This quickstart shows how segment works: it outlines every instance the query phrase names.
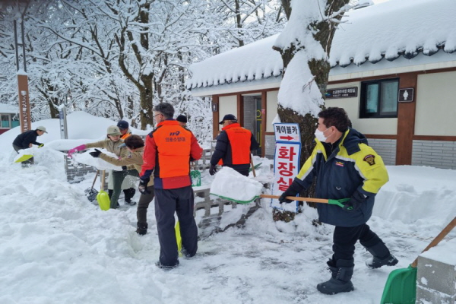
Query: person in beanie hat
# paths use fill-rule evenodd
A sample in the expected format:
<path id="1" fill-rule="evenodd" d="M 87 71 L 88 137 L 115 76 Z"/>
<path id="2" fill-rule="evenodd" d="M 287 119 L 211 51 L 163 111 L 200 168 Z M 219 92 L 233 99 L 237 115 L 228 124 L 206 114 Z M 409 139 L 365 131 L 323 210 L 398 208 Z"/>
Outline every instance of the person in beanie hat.
<path id="1" fill-rule="evenodd" d="M 37 146 L 42 147 L 44 144 L 37 142 L 36 140 L 38 136 L 42 136 L 45 133 L 47 133 L 46 128 L 42 126 L 40 126 L 33 130 L 26 131 L 18 135 L 15 139 L 12 144 L 14 149 L 18 154 L 20 150 L 30 148 L 34 145 L 39 145 Z M 22 166 L 25 167 L 31 164 L 34 164 L 34 159 L 32 156 L 31 158 L 27 160 L 22 162 Z"/>
<path id="2" fill-rule="evenodd" d="M 219 124 L 223 126 L 222 130 L 218 136 L 214 152 L 211 158 L 210 164 L 211 164 L 209 171 L 210 175 L 214 175 L 217 171 L 216 166 L 221 160 L 223 166 L 231 167 L 242 175 L 247 176 L 249 175 L 249 171 L 251 159 L 251 151 L 259 148 L 259 144 L 254 137 L 251 131 L 240 126 L 236 118 L 233 114 L 228 114 L 223 117 Z"/>
<path id="3" fill-rule="evenodd" d="M 179 125 L 185 128 L 187 128 L 187 117 L 184 115 L 178 115 L 176 119 L 179 123 Z"/>

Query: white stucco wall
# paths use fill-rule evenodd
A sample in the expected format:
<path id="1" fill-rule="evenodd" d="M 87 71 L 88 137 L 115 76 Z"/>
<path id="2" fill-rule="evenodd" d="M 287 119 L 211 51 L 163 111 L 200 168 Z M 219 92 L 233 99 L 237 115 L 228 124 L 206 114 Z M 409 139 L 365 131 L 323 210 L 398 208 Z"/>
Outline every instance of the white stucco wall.
<path id="1" fill-rule="evenodd" d="M 352 122 L 353 128 L 365 134 L 394 135 L 397 133 L 397 118 L 366 118 L 360 119 L 359 115 L 361 88 L 360 81 L 340 84 L 328 85 L 328 89 L 351 87 L 358 87 L 358 97 L 354 98 L 347 98 L 325 99 L 325 107 L 339 107 L 344 108 Z"/>
<path id="2" fill-rule="evenodd" d="M 235 95 L 231 95 L 229 96 L 223 96 L 219 97 L 219 117 L 221 121 L 225 114 L 232 114 L 236 116 L 237 118 L 237 96 Z M 219 130 L 221 130 L 221 126 L 219 124 Z"/>
<path id="3" fill-rule="evenodd" d="M 456 96 L 455 92 L 456 78 L 456 72 L 443 72 L 445 73 L 422 74 L 418 75 L 417 91 L 416 98 L 416 108 L 415 135 L 456 136 Z"/>
<path id="4" fill-rule="evenodd" d="M 274 132 L 273 126 L 272 123 L 277 114 L 277 113 L 278 91 L 268 91 L 267 94 L 267 107 L 266 128 L 266 132 Z"/>

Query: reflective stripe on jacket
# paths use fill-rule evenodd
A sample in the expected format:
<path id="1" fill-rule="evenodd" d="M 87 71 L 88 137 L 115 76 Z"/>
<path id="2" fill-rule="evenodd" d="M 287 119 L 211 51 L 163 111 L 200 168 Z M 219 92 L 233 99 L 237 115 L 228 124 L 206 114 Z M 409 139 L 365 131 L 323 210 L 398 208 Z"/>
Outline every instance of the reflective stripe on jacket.
<path id="1" fill-rule="evenodd" d="M 350 198 L 356 190 L 366 195 L 368 198 L 364 204 L 357 210 L 353 211 L 346 211 L 337 205 L 317 204 L 320 221 L 326 223 L 337 226 L 348 227 L 358 226 L 366 222 L 371 217 L 376 194 L 380 189 L 388 180 L 388 174 L 382 159 L 372 148 L 367 145 L 367 141 L 362 134 L 353 129 L 348 129 L 337 147 L 335 147 L 331 155 L 326 155 L 325 148 L 321 142 L 316 139 L 316 146 L 311 155 L 302 167 L 299 173 L 295 179 L 301 186 L 307 189 L 311 186 L 314 177 L 317 177 L 316 193 L 316 197 L 320 198 L 333 199 Z"/>

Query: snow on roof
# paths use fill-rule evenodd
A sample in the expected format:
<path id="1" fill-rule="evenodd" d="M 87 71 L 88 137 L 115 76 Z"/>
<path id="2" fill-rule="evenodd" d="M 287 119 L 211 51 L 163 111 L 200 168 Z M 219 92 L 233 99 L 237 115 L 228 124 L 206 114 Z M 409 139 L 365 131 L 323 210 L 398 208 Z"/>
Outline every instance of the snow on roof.
<path id="1" fill-rule="evenodd" d="M 343 68 L 352 64 L 360 65 L 368 61 L 372 63 L 378 62 L 385 58 L 389 61 L 393 61 L 401 56 L 410 59 L 421 53 L 429 57 L 441 50 L 448 53 L 456 52 L 456 19 L 453 14 L 456 10 L 456 0 L 391 0 L 381 3 L 346 13 L 334 37 L 329 60 L 332 67 L 339 66 Z M 231 83 L 252 81 L 281 75 L 283 66 L 280 54 L 272 49 L 278 34 L 247 45 L 215 56 L 190 66 L 192 77 L 187 82 L 187 88 L 191 89 L 208 87 Z"/>
<path id="2" fill-rule="evenodd" d="M 7 104 L 0 104 L 0 113 L 10 113 L 14 114 L 19 113 L 19 108 L 16 106 L 11 105 Z"/>
<path id="3" fill-rule="evenodd" d="M 187 83 L 187 88 L 196 88 L 247 81 L 257 80 L 262 79 L 279 76 L 281 75 L 283 66 L 281 57 L 279 52 L 273 50 L 272 47 L 278 35 L 274 35 L 264 39 L 254 42 L 242 47 L 225 52 L 190 66 L 191 78 Z"/>
<path id="4" fill-rule="evenodd" d="M 348 12 L 346 17 L 341 20 L 347 22 L 340 24 L 334 36 L 330 58 L 330 63 L 332 67 L 339 65 L 343 67 L 353 63 L 359 65 L 367 61 L 375 63 L 385 58 L 390 61 L 394 60 L 401 56 L 410 59 L 421 53 L 430 56 L 442 49 L 450 53 L 456 51 L 456 19 L 454 15 L 456 11 L 456 1 L 452 0 L 393 0 L 365 8 Z"/>

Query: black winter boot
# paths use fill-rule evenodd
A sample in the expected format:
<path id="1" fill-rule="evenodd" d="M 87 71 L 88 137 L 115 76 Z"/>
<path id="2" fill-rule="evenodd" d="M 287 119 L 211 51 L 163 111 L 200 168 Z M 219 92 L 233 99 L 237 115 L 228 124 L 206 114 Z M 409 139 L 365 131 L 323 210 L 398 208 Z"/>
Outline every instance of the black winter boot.
<path id="1" fill-rule="evenodd" d="M 366 264 L 368 267 L 374 269 L 379 268 L 386 265 L 388 266 L 392 266 L 397 265 L 398 261 L 390 252 L 384 243 L 380 241 L 380 242 L 375 245 L 370 247 L 366 247 L 367 251 L 371 253 L 373 256 L 373 258 L 367 261 Z"/>
<path id="2" fill-rule="evenodd" d="M 123 190 L 125 198 L 125 203 L 131 206 L 133 206 L 137 203 L 134 201 L 132 201 L 133 196 L 134 198 L 135 193 L 135 189 L 133 188 L 128 188 L 130 189 L 125 189 Z"/>
<path id="3" fill-rule="evenodd" d="M 137 227 L 138 227 L 136 231 L 137 234 L 141 235 L 145 235 L 147 233 L 148 225 L 147 223 L 143 223 L 137 222 Z"/>
<path id="4" fill-rule="evenodd" d="M 110 199 L 111 199 L 113 192 L 113 190 L 112 189 L 108 189 L 108 195 Z"/>
<path id="5" fill-rule="evenodd" d="M 333 273 L 331 279 L 325 282 L 318 284 L 317 288 L 320 292 L 325 294 L 332 295 L 343 292 L 349 292 L 354 290 L 354 287 L 351 281 L 352 276 L 354 267 L 353 260 L 337 260 L 336 267 L 330 266 L 334 263 L 332 261 L 328 262 L 329 269 Z"/>

